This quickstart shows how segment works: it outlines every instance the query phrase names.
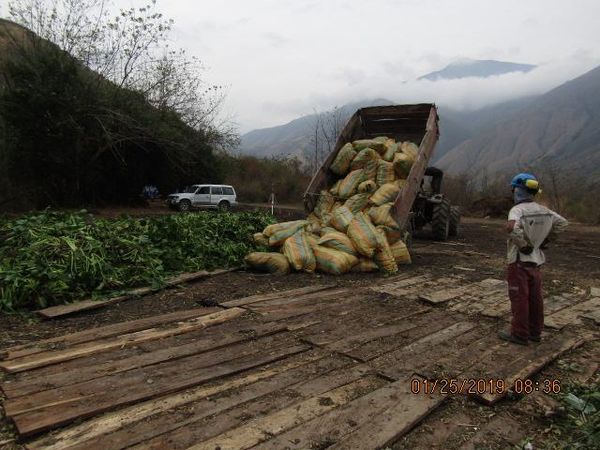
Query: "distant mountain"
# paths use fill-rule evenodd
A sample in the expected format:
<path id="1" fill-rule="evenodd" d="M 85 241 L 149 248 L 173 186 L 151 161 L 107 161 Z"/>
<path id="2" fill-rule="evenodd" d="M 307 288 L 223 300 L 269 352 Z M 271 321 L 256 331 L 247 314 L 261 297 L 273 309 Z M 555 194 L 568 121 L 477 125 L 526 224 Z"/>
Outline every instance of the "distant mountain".
<path id="1" fill-rule="evenodd" d="M 498 104 L 488 106 L 480 109 L 461 111 L 443 107 L 443 106 L 438 107 L 440 119 L 439 127 L 440 129 L 440 137 L 431 163 L 436 163 L 451 150 L 465 141 L 480 133 L 492 128 L 507 117 L 529 105 L 536 97 L 532 97 L 521 98 Z"/>
<path id="2" fill-rule="evenodd" d="M 578 173 L 583 176 L 600 175 L 600 66 L 585 74 L 565 83 L 543 95 L 531 100 L 529 104 L 506 113 L 504 117 L 495 118 L 496 125 L 481 131 L 449 151 L 438 161 L 438 165 L 451 173 L 474 173 L 486 169 L 489 173 L 511 171 L 527 168 L 540 168 L 551 163 L 563 172 Z"/>
<path id="3" fill-rule="evenodd" d="M 448 108 L 442 106 L 438 107 L 440 118 L 440 138 L 431 162 L 434 164 L 453 148 L 474 136 L 481 131 L 493 127 L 496 123 L 507 115 L 522 108 L 533 100 L 528 97 L 471 111 L 460 111 Z M 293 120 L 286 124 L 278 126 L 250 131 L 242 136 L 240 145 L 238 149 L 241 153 L 259 157 L 284 156 L 295 155 L 301 158 L 311 145 L 311 137 L 314 132 L 316 114 L 311 114 Z M 346 104 L 340 108 L 343 122 L 349 119 L 352 114 L 361 107 L 394 104 L 394 101 L 383 99 Z"/>
<path id="4" fill-rule="evenodd" d="M 465 59 L 450 64 L 441 70 L 429 73 L 418 78 L 420 80 L 426 79 L 432 81 L 458 79 L 472 77 L 484 78 L 514 72 L 529 72 L 537 66 L 529 64 L 523 64 L 493 60 L 477 60 Z"/>
<path id="5" fill-rule="evenodd" d="M 294 155 L 302 157 L 304 153 L 311 145 L 310 139 L 314 131 L 316 118 L 316 114 L 310 114 L 291 121 L 283 125 L 250 131 L 242 136 L 240 145 L 238 149 L 241 153 L 259 157 L 284 156 Z M 372 100 L 346 104 L 340 107 L 341 118 L 344 124 L 357 109 L 368 106 L 377 106 L 393 104 L 393 101 L 379 98 Z"/>

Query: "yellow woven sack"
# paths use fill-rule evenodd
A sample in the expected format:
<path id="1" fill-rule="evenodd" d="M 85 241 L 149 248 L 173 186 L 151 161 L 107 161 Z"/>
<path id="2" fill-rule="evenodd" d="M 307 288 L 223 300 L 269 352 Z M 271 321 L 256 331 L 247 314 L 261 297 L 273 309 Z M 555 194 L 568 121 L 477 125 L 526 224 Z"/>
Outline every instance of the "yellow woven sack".
<path id="1" fill-rule="evenodd" d="M 352 267 L 351 272 L 374 272 L 379 270 L 378 265 L 371 259 L 360 257 L 358 263 Z"/>
<path id="2" fill-rule="evenodd" d="M 315 271 L 316 267 L 316 262 L 314 254 L 310 244 L 307 238 L 308 233 L 301 231 L 296 233 L 285 241 L 282 249 L 283 253 L 287 258 L 290 264 L 295 270 L 300 271 L 302 270 L 311 273 Z"/>
<path id="3" fill-rule="evenodd" d="M 312 233 L 319 234 L 321 229 L 321 219 L 313 212 L 314 213 L 310 213 L 307 217 L 308 222 L 309 220 L 309 224 L 308 228 Z"/>
<path id="4" fill-rule="evenodd" d="M 321 237 L 327 234 L 334 232 L 338 232 L 335 228 L 331 227 L 323 227 L 322 226 L 320 235 Z"/>
<path id="5" fill-rule="evenodd" d="M 253 234 L 253 238 L 254 242 L 258 244 L 258 245 L 267 246 L 269 245 L 269 238 L 262 233 L 260 231 L 259 233 L 255 233 Z"/>
<path id="6" fill-rule="evenodd" d="M 383 160 L 379 160 L 378 165 L 376 179 L 376 184 L 379 186 L 389 183 L 393 182 L 395 179 L 395 174 L 394 167 L 393 163 L 388 162 Z"/>
<path id="7" fill-rule="evenodd" d="M 363 180 L 363 169 L 358 169 L 350 172 L 342 181 L 339 186 L 338 193 L 338 197 L 345 199 L 351 197 L 356 191 L 358 186 Z"/>
<path id="8" fill-rule="evenodd" d="M 395 140 L 389 139 L 391 140 L 386 141 L 385 146 L 386 146 L 385 150 L 382 154 L 382 159 L 388 162 L 394 161 L 393 160 L 393 158 L 395 154 L 399 149 L 399 144 L 394 141 Z"/>
<path id="9" fill-rule="evenodd" d="M 348 143 L 341 148 L 333 161 L 330 166 L 330 170 L 334 173 L 338 175 L 345 175 L 348 171 L 350 167 L 351 162 L 355 157 L 357 153 L 353 148 L 352 144 Z"/>
<path id="10" fill-rule="evenodd" d="M 384 226 L 395 229 L 399 229 L 399 226 L 392 214 L 393 203 L 385 203 L 384 205 L 372 207 L 369 211 L 369 216 L 373 224 L 376 225 Z"/>
<path id="11" fill-rule="evenodd" d="M 337 180 L 330 189 L 329 192 L 335 197 L 337 197 L 339 192 L 339 187 L 342 181 L 343 180 Z"/>
<path id="12" fill-rule="evenodd" d="M 352 243 L 351 239 L 345 234 L 338 231 L 334 231 L 326 234 L 322 236 L 318 242 L 318 245 L 320 245 L 347 253 L 356 256 L 357 252 Z"/>
<path id="13" fill-rule="evenodd" d="M 357 251 L 361 254 L 368 257 L 372 257 L 376 248 L 378 245 L 378 241 L 377 232 L 370 220 L 369 217 L 362 212 L 359 212 L 351 222 L 348 228 L 347 233 Z"/>
<path id="14" fill-rule="evenodd" d="M 402 152 L 410 157 L 413 161 L 417 158 L 419 150 L 418 146 L 412 142 L 408 141 L 404 142 L 400 145 L 400 147 Z"/>
<path id="15" fill-rule="evenodd" d="M 370 194 L 368 193 L 359 193 L 351 197 L 346 201 L 344 205 L 354 214 L 364 209 L 368 205 Z"/>
<path id="16" fill-rule="evenodd" d="M 397 264 L 411 264 L 411 257 L 407 247 L 402 240 L 399 240 L 394 243 L 390 245 L 391 252 Z"/>
<path id="17" fill-rule="evenodd" d="M 383 229 L 386 235 L 386 238 L 389 244 L 391 245 L 395 243 L 403 238 L 403 234 L 400 230 L 393 228 L 382 226 L 381 228 Z"/>
<path id="18" fill-rule="evenodd" d="M 378 140 L 372 139 L 364 139 L 358 140 L 352 142 L 353 147 L 356 151 L 360 151 L 366 148 L 371 148 L 378 152 L 383 152 L 385 149 L 385 141 Z"/>
<path id="19" fill-rule="evenodd" d="M 375 252 L 375 261 L 381 270 L 388 274 L 392 274 L 397 273 L 398 267 L 386 238 L 384 231 L 381 229 L 377 229 L 378 237 L 378 246 Z"/>
<path id="20" fill-rule="evenodd" d="M 380 160 L 371 160 L 367 162 L 363 168 L 363 181 L 371 180 L 375 181 L 376 179 Z"/>
<path id="21" fill-rule="evenodd" d="M 252 269 L 263 272 L 283 274 L 289 273 L 290 267 L 288 260 L 283 254 L 266 252 L 252 252 L 245 257 L 246 264 Z"/>
<path id="22" fill-rule="evenodd" d="M 263 231 L 263 234 L 268 237 L 269 237 L 276 233 L 285 229 L 294 228 L 297 232 L 299 227 L 306 226 L 308 221 L 306 220 L 297 220 L 295 221 L 281 222 L 267 226 Z"/>
<path id="23" fill-rule="evenodd" d="M 408 155 L 404 153 L 400 152 L 395 154 L 393 162 L 394 169 L 397 176 L 402 179 L 406 179 L 408 176 L 412 167 L 414 160 Z"/>
<path id="24" fill-rule="evenodd" d="M 368 180 L 359 184 L 358 188 L 358 192 L 361 193 L 371 193 L 377 190 L 377 184 L 372 180 Z M 361 194 L 356 194 L 359 195 Z"/>
<path id="25" fill-rule="evenodd" d="M 316 245 L 313 249 L 317 265 L 317 270 L 324 273 L 334 274 L 337 275 L 349 272 L 353 265 L 354 265 L 358 262 L 358 258 L 347 253 L 343 252 L 319 245 Z"/>
<path id="26" fill-rule="evenodd" d="M 269 245 L 272 247 L 281 246 L 285 240 L 293 235 L 300 230 L 305 229 L 309 226 L 309 221 L 303 220 L 299 221 L 287 222 L 290 224 L 288 227 L 282 228 L 277 231 L 269 236 Z M 265 228 L 264 234 L 267 234 Z"/>
<path id="27" fill-rule="evenodd" d="M 321 227 L 326 227 L 330 226 L 331 218 L 332 217 L 331 213 L 327 213 L 322 216 L 320 224 L 321 224 Z"/>
<path id="28" fill-rule="evenodd" d="M 311 249 L 317 244 L 320 237 L 319 236 L 312 233 L 306 233 L 306 237 L 307 241 L 311 247 Z"/>
<path id="29" fill-rule="evenodd" d="M 370 202 L 375 205 L 379 206 L 385 203 L 392 202 L 396 199 L 397 196 L 400 191 L 400 187 L 395 183 L 387 183 L 381 186 L 370 198 Z"/>
<path id="30" fill-rule="evenodd" d="M 331 193 L 326 190 L 322 190 L 319 195 L 313 212 L 319 217 L 322 217 L 322 215 L 331 211 L 335 202 L 335 198 Z"/>
<path id="31" fill-rule="evenodd" d="M 359 152 L 353 160 L 351 164 L 351 169 L 354 170 L 364 168 L 368 162 L 373 161 L 377 161 L 380 159 L 380 155 L 374 149 L 370 148 L 365 148 Z"/>
<path id="32" fill-rule="evenodd" d="M 354 217 L 353 213 L 347 206 L 342 206 L 335 209 L 332 213 L 332 217 L 330 223 L 333 227 L 339 231 L 344 232 L 346 231 L 350 223 Z"/>

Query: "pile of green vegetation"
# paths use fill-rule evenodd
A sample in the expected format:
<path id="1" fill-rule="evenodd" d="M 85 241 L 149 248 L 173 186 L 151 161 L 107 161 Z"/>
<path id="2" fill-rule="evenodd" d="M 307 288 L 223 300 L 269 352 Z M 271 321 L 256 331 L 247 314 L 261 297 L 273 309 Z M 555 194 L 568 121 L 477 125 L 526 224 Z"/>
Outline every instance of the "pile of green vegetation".
<path id="1" fill-rule="evenodd" d="M 141 285 L 160 286 L 168 276 L 183 272 L 239 266 L 246 254 L 257 249 L 251 235 L 273 222 L 272 216 L 260 212 L 230 213 L 218 213 L 205 212 L 146 218 L 133 218 L 125 217 L 117 219 L 96 218 L 84 211 L 76 213 L 45 212 L 26 215 L 16 219 L 0 219 L 0 311 L 10 312 L 25 309 L 32 309 L 70 302 L 91 296 L 107 295 L 107 293 Z"/>

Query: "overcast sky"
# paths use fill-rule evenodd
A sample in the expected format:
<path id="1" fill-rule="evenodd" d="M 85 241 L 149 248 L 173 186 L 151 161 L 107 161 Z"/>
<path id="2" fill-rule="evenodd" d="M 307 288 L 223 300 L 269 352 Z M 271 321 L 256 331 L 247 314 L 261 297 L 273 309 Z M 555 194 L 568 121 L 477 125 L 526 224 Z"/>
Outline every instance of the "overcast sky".
<path id="1" fill-rule="evenodd" d="M 201 59 L 209 69 L 206 75 L 209 81 L 228 86 L 228 96 L 224 111 L 238 123 L 242 133 L 255 128 L 282 124 L 301 115 L 358 100 L 381 97 L 400 102 L 419 102 L 432 101 L 445 106 L 472 108 L 530 93 L 541 93 L 600 64 L 600 35 L 598 28 L 600 0 L 342 0 L 158 0 L 159 10 L 176 21 L 172 35 L 173 44 L 183 47 Z M 473 79 L 437 82 L 415 81 L 418 76 L 440 69 L 459 58 L 488 59 L 537 64 L 539 68 L 527 74 L 512 74 L 480 80 Z M 144 2 L 135 0 L 114 0 L 117 7 L 141 6 Z M 7 0 L 0 0 L 4 14 Z"/>

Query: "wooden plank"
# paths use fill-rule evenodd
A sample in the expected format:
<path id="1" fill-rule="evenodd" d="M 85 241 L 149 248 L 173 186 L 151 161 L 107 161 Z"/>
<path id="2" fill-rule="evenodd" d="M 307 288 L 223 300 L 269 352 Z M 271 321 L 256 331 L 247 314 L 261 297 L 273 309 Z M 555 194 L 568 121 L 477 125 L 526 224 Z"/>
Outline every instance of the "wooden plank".
<path id="1" fill-rule="evenodd" d="M 410 382 L 405 379 L 394 383 L 397 388 L 396 401 L 393 405 L 380 411 L 379 415 L 364 423 L 347 436 L 343 438 L 334 445 L 326 448 L 333 450 L 352 449 L 376 449 L 385 448 L 391 445 L 408 432 L 416 425 L 445 401 L 445 396 L 435 395 L 413 394 L 410 390 Z"/>
<path id="2" fill-rule="evenodd" d="M 160 290 L 152 287 L 141 287 L 127 292 L 126 294 L 104 300 L 95 300 L 91 299 L 79 301 L 70 304 L 53 306 L 35 312 L 43 318 L 49 319 L 89 310 L 96 309 L 155 292 Z M 235 270 L 239 270 L 239 268 L 223 269 L 211 272 L 203 271 L 199 272 L 182 274 L 166 281 L 165 286 L 171 286 L 194 280 L 228 273 Z"/>
<path id="3" fill-rule="evenodd" d="M 324 285 L 310 286 L 289 290 L 275 292 L 267 294 L 259 294 L 251 296 L 220 303 L 220 306 L 228 308 L 246 306 L 255 303 L 273 299 L 295 297 L 313 293 L 322 291 L 336 287 L 336 284 L 326 284 Z"/>
<path id="4" fill-rule="evenodd" d="M 600 309 L 595 309 L 595 310 L 582 314 L 581 317 L 592 320 L 597 324 L 600 324 Z"/>
<path id="5" fill-rule="evenodd" d="M 468 292 L 477 288 L 477 283 L 456 287 L 451 289 L 445 288 L 431 293 L 425 294 L 420 294 L 419 297 L 422 300 L 435 304 L 443 303 L 460 296 Z"/>
<path id="6" fill-rule="evenodd" d="M 190 364 L 197 370 L 204 369 L 208 370 L 212 367 L 224 362 L 231 361 L 260 353 L 264 348 L 277 349 L 290 346 L 296 343 L 291 336 L 283 337 L 275 336 L 261 338 L 255 342 L 235 344 L 226 348 L 187 356 L 176 360 L 166 361 L 153 366 L 134 369 L 117 374 L 110 374 L 73 384 L 45 390 L 32 394 L 7 400 L 6 405 L 6 414 L 17 415 L 43 408 L 46 405 L 53 404 L 58 397 L 61 402 L 68 402 L 72 399 L 76 399 L 82 396 L 95 397 L 105 395 L 100 392 L 106 385 L 110 385 L 112 390 L 137 388 L 134 383 L 138 376 L 143 383 L 150 379 L 150 384 L 154 384 L 155 376 L 161 377 L 163 371 L 173 370 L 180 362 L 183 368 Z"/>
<path id="7" fill-rule="evenodd" d="M 544 315 L 548 316 L 556 312 L 572 305 L 577 302 L 577 298 L 571 298 L 564 295 L 554 295 L 544 299 Z"/>
<path id="8" fill-rule="evenodd" d="M 20 414 L 12 415 L 10 401 L 5 403 L 5 411 L 13 420 L 20 435 L 24 437 L 64 425 L 78 419 L 84 419 L 118 407 L 172 393 L 212 380 L 234 374 L 257 367 L 306 351 L 310 347 L 303 345 L 290 346 L 225 362 L 198 372 L 196 371 L 195 356 L 185 358 L 174 363 L 164 363 L 157 365 L 150 374 L 141 369 L 134 370 L 116 377 L 109 377 L 104 384 L 102 379 L 68 387 L 71 397 L 42 407 L 36 403 L 30 403 L 30 407 L 36 409 Z M 118 390 L 112 387 L 116 379 L 118 379 Z M 150 384 L 148 376 L 152 376 Z M 32 399 L 39 394 L 33 394 Z"/>
<path id="9" fill-rule="evenodd" d="M 318 302 L 310 305 L 290 308 L 284 307 L 261 312 L 261 319 L 267 321 L 281 321 L 296 317 L 314 317 L 316 313 L 328 314 L 333 310 L 340 310 L 358 308 L 361 306 L 361 302 L 367 298 L 365 294 L 356 294 L 340 299 L 336 298 L 335 302 Z"/>
<path id="10" fill-rule="evenodd" d="M 120 348 L 133 345 L 145 341 L 159 339 L 219 324 L 238 317 L 246 311 L 238 307 L 179 322 L 173 324 L 167 328 L 152 328 L 115 337 L 108 338 L 102 341 L 79 344 L 67 349 L 40 353 L 2 362 L 0 362 L 0 368 L 12 373 L 53 364 L 116 348 Z"/>
<path id="11" fill-rule="evenodd" d="M 458 322 L 427 335 L 417 340 L 372 360 L 369 365 L 387 377 L 394 379 L 399 379 L 408 374 L 425 368 L 435 366 L 436 360 L 450 350 L 452 340 L 476 328 L 478 325 L 472 322 L 465 321 Z"/>
<path id="12" fill-rule="evenodd" d="M 348 337 L 336 341 L 328 345 L 327 348 L 332 351 L 343 353 L 347 353 L 363 344 L 377 339 L 395 335 L 409 330 L 417 326 L 411 321 L 403 321 L 403 322 L 396 324 L 374 328 L 362 332 L 358 332 Z"/>
<path id="13" fill-rule="evenodd" d="M 230 399 L 239 402 L 234 407 L 222 413 L 212 417 L 208 417 L 204 408 L 198 402 L 193 405 L 194 410 L 200 410 L 192 417 L 177 417 L 178 413 L 172 412 L 176 417 L 167 419 L 178 427 L 156 436 L 151 429 L 147 439 L 130 448 L 144 450 L 171 448 L 187 448 L 194 444 L 208 440 L 237 427 L 252 419 L 262 417 L 297 404 L 304 399 L 327 395 L 327 392 L 356 381 L 363 377 L 369 369 L 364 366 L 348 366 L 314 378 L 301 381 L 299 377 L 295 377 L 296 383 L 290 383 L 286 386 L 280 383 L 280 390 L 270 390 L 268 394 L 245 402 L 239 401 L 245 399 L 250 389 L 229 395 L 223 399 L 217 398 L 212 402 L 219 403 L 225 403 Z M 376 378 L 374 388 L 383 385 L 387 382 L 380 378 Z M 134 431 L 142 435 L 147 434 L 145 430 L 139 428 Z M 323 401 L 327 401 L 326 397 L 321 397 Z M 153 434 L 157 437 L 150 438 Z"/>
<path id="14" fill-rule="evenodd" d="M 316 305 L 321 305 L 327 302 L 333 302 L 346 298 L 350 295 L 356 296 L 361 291 L 356 289 L 352 290 L 344 288 L 332 289 L 322 292 L 314 293 L 297 297 L 291 297 L 271 300 L 244 306 L 253 311 L 261 314 L 277 310 L 287 310 L 295 308 L 310 307 Z"/>
<path id="15" fill-rule="evenodd" d="M 64 335 L 27 344 L 12 347 L 0 352 L 0 359 L 5 360 L 18 358 L 54 349 L 65 348 L 73 344 L 78 344 L 118 335 L 130 332 L 138 331 L 158 325 L 187 319 L 202 316 L 221 311 L 221 308 L 216 307 L 212 308 L 198 308 L 186 310 L 129 321 L 106 326 L 93 328 L 82 331 Z"/>
<path id="16" fill-rule="evenodd" d="M 373 291 L 378 292 L 387 293 L 391 295 L 395 295 L 395 291 L 401 288 L 412 286 L 432 280 L 431 276 L 427 275 L 420 275 L 418 276 L 412 277 L 389 283 L 382 284 L 378 284 L 370 287 Z"/>
<path id="17" fill-rule="evenodd" d="M 347 355 L 357 360 L 364 362 L 369 361 L 384 354 L 406 346 L 416 341 L 451 325 L 457 321 L 455 317 L 450 316 L 446 311 L 438 310 L 434 310 L 425 313 L 414 320 L 414 327 L 406 331 L 393 336 L 370 341 L 348 352 Z"/>
<path id="18" fill-rule="evenodd" d="M 539 345 L 537 351 L 528 359 L 520 359 L 515 363 L 510 366 L 510 373 L 502 377 L 506 386 L 512 387 L 518 379 L 524 380 L 530 377 L 537 372 L 538 372 L 555 359 L 567 351 L 579 346 L 586 341 L 580 337 L 575 336 L 564 339 L 560 339 L 559 345 L 551 346 L 548 345 L 549 338 Z M 476 397 L 489 405 L 493 404 L 505 396 L 508 392 L 499 392 L 495 393 L 487 392 Z M 495 374 L 491 374 L 493 379 Z"/>
<path id="19" fill-rule="evenodd" d="M 421 397 L 413 394 L 409 391 L 411 379 L 407 377 L 364 395 L 321 416 L 311 420 L 280 435 L 258 445 L 252 450 L 297 450 L 315 448 L 326 448 L 339 442 L 344 438 L 357 430 L 364 425 L 382 418 L 383 412 L 399 404 L 413 405 L 415 400 L 429 401 L 428 396 Z M 371 446 L 361 448 L 376 448 Z M 360 447 L 343 447 L 347 448 L 358 448 Z"/>
<path id="20" fill-rule="evenodd" d="M 201 279 L 215 276 L 233 272 L 241 269 L 241 267 L 234 267 L 232 268 L 224 269 L 220 269 L 212 271 L 205 271 L 205 270 L 194 272 L 188 273 L 184 273 L 169 279 L 165 282 L 165 286 L 173 286 L 194 281 Z"/>
<path id="21" fill-rule="evenodd" d="M 133 357 L 138 355 L 151 353 L 164 348 L 171 348 L 197 341 L 205 342 L 207 346 L 217 346 L 222 341 L 234 335 L 250 337 L 258 331 L 256 319 L 248 317 L 230 322 L 225 326 L 219 326 L 204 328 L 160 339 L 143 342 L 130 346 L 121 347 L 62 362 L 53 365 L 45 366 L 14 374 L 6 374 L 0 386 L 10 390 L 13 383 L 27 383 L 28 379 L 35 383 L 39 382 L 41 378 L 51 376 L 55 374 L 77 371 L 86 366 L 97 366 L 111 361 L 115 362 Z"/>
<path id="22" fill-rule="evenodd" d="M 481 310 L 481 313 L 483 316 L 496 318 L 503 317 L 510 317 L 511 311 L 510 301 L 507 293 L 499 293 L 492 296 L 491 300 L 496 300 L 496 302 L 488 306 Z"/>
<path id="23" fill-rule="evenodd" d="M 297 425 L 312 419 L 351 401 L 362 394 L 379 387 L 380 381 L 374 377 L 366 377 L 334 389 L 319 396 L 312 397 L 276 412 L 253 420 L 245 424 L 206 441 L 199 443 L 188 448 L 190 450 L 213 450 L 217 448 L 224 450 L 242 450 L 252 447 L 269 438 L 285 431 Z"/>
<path id="24" fill-rule="evenodd" d="M 308 352 L 267 365 L 258 370 L 212 385 L 203 385 L 120 409 L 58 431 L 51 436 L 45 436 L 29 444 L 27 448 L 49 450 L 87 448 L 94 448 L 101 445 L 108 449 L 112 443 L 119 448 L 137 443 L 154 435 L 151 434 L 138 436 L 135 427 L 144 423 L 154 424 L 157 434 L 183 426 L 176 424 L 170 426 L 162 425 L 160 429 L 156 426 L 156 417 L 160 418 L 187 405 L 202 401 L 212 401 L 223 393 L 241 391 L 235 399 L 236 403 L 262 396 L 271 391 L 263 389 L 267 387 L 276 390 L 309 377 L 316 377 L 321 374 L 349 364 L 348 360 L 340 358 L 324 357 L 322 353 L 317 351 Z M 218 407 L 215 409 L 207 408 L 207 414 L 219 413 L 222 409 Z M 131 431 L 129 439 L 118 435 L 123 431 Z M 253 392 L 254 396 L 242 395 L 247 392 Z M 229 407 L 227 403 L 219 406 Z"/>
<path id="25" fill-rule="evenodd" d="M 408 311 L 402 309 L 393 311 L 398 315 L 390 319 L 390 310 L 385 310 L 378 312 L 374 312 L 372 308 L 365 310 L 359 310 L 348 312 L 347 316 L 338 321 L 333 318 L 328 317 L 325 323 L 320 323 L 301 331 L 298 335 L 304 340 L 316 346 L 324 346 L 348 339 L 352 339 L 356 334 L 358 330 L 367 330 L 363 333 L 370 333 L 371 329 L 376 334 L 382 333 L 378 337 L 389 336 L 389 332 L 380 331 L 381 327 L 392 326 L 398 326 L 399 323 L 405 321 L 413 321 L 416 317 L 429 311 L 430 307 L 417 307 L 416 310 L 413 305 Z M 362 343 L 369 341 L 363 340 Z M 371 337 L 373 339 L 377 337 Z"/>
<path id="26" fill-rule="evenodd" d="M 563 334 L 545 336 L 541 343 L 524 346 L 513 344 L 498 340 L 496 344 L 490 343 L 486 345 L 487 349 L 484 354 L 479 354 L 476 362 L 465 369 L 459 376 L 462 379 L 504 380 L 506 387 L 511 388 L 517 378 L 525 379 L 533 374 L 564 352 L 581 344 L 584 340 L 578 336 Z M 488 404 L 494 403 L 503 397 L 507 392 L 487 393 L 477 397 Z"/>
<path id="27" fill-rule="evenodd" d="M 2 388 L 7 398 L 13 398 L 42 391 L 63 387 L 107 376 L 113 376 L 119 373 L 167 361 L 171 361 L 188 356 L 205 352 L 214 355 L 212 361 L 218 361 L 225 353 L 233 348 L 240 348 L 239 344 L 280 333 L 287 330 L 284 325 L 274 324 L 267 324 L 255 328 L 252 333 L 230 333 L 223 335 L 219 335 L 217 339 L 210 337 L 206 339 L 196 338 L 190 343 L 174 346 L 168 345 L 151 352 L 144 352 L 116 360 L 109 360 L 99 364 L 84 364 L 74 369 L 47 374 L 42 371 L 35 377 L 28 377 L 12 382 L 6 382 L 2 384 Z M 236 347 L 230 347 L 235 343 Z"/>
<path id="28" fill-rule="evenodd" d="M 545 322 L 545 326 L 551 328 L 560 329 L 569 324 L 581 324 L 580 316 L 591 314 L 595 314 L 600 308 L 600 296 L 584 302 L 576 304 L 570 307 L 568 307 L 546 317 Z"/>

